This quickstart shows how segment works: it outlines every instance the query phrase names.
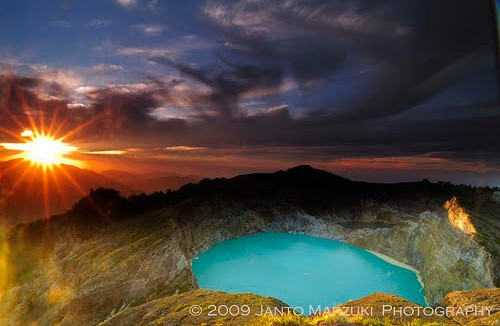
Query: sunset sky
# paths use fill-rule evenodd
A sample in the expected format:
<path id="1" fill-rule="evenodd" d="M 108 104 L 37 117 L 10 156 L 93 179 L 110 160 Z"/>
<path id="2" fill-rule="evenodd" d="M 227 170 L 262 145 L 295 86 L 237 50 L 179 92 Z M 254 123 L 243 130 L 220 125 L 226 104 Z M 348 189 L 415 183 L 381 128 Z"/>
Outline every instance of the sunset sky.
<path id="1" fill-rule="evenodd" d="M 124 0 L 51 1 L 3 0 L 0 4 L 0 143 L 18 142 L 15 136 L 32 127 L 51 129 L 58 137 L 70 133 L 65 141 L 79 149 L 71 155 L 84 163 L 84 167 L 98 171 L 113 169 L 140 172 L 163 171 L 212 177 L 281 169 L 300 164 L 310 164 L 353 179 L 374 181 L 445 180 L 461 183 L 500 185 L 500 113 L 497 74 L 496 30 L 492 2 L 483 0 L 400 1 L 380 0 L 341 1 L 337 0 L 227 0 L 192 1 Z M 12 152 L 0 146 L 0 158 L 8 159 Z"/>

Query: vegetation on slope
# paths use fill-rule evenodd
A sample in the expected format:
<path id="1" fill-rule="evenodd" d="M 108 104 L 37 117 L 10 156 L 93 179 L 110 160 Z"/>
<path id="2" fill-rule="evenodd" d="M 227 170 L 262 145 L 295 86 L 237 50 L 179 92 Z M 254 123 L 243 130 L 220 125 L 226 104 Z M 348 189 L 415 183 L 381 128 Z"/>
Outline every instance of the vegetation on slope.
<path id="1" fill-rule="evenodd" d="M 442 316 L 409 316 L 403 317 L 385 316 L 381 314 L 383 304 L 397 307 L 420 307 L 419 305 L 397 296 L 379 293 L 370 295 L 363 298 L 345 303 L 341 307 L 374 307 L 372 316 L 354 315 L 349 316 L 339 310 L 307 316 L 298 315 L 291 313 L 287 313 L 286 304 L 273 298 L 266 298 L 251 294 L 230 294 L 205 290 L 195 290 L 188 292 L 155 300 L 132 308 L 126 309 L 101 323 L 100 326 L 130 325 L 144 326 L 161 325 L 178 325 L 187 326 L 191 325 L 252 326 L 394 326 L 398 325 L 411 326 L 492 325 L 498 319 L 498 315 L 491 315 L 488 320 L 472 316 L 466 320 L 455 320 Z M 494 302 L 475 301 L 487 297 L 494 301 L 500 293 L 500 289 L 486 289 L 467 292 L 467 297 L 472 298 L 466 304 L 491 304 Z M 210 317 L 207 312 L 212 311 L 212 306 L 219 307 L 240 307 L 244 305 L 250 306 L 250 313 L 246 316 L 236 313 L 230 314 L 224 309 Z M 449 303 L 459 303 L 456 297 L 464 298 L 464 293 L 456 292 L 450 294 Z M 194 305 L 198 305 L 201 309 L 201 314 L 194 316 L 189 309 Z M 261 315 L 267 309 L 273 313 Z M 237 313 L 237 308 L 232 310 Z"/>

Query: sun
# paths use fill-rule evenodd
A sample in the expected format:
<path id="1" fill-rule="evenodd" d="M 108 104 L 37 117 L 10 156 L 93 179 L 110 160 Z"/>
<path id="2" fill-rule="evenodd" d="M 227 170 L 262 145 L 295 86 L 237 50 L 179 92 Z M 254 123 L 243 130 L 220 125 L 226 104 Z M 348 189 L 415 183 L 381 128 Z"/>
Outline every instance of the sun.
<path id="1" fill-rule="evenodd" d="M 25 148 L 24 151 L 27 159 L 35 163 L 44 164 L 62 164 L 65 160 L 64 155 L 76 150 L 77 148 L 74 146 L 69 145 L 61 141 L 57 140 L 52 137 L 43 135 L 39 135 L 38 137 L 34 137 L 32 141 L 23 144 Z"/>
<path id="2" fill-rule="evenodd" d="M 61 138 L 57 139 L 56 137 L 42 133 L 34 132 L 30 130 L 24 130 L 20 135 L 26 139 L 24 143 L 5 143 L 1 144 L 5 149 L 20 151 L 20 153 L 15 157 L 30 161 L 34 164 L 45 166 L 64 164 L 73 164 L 73 162 L 65 156 L 75 151 L 79 148 L 63 142 Z"/>

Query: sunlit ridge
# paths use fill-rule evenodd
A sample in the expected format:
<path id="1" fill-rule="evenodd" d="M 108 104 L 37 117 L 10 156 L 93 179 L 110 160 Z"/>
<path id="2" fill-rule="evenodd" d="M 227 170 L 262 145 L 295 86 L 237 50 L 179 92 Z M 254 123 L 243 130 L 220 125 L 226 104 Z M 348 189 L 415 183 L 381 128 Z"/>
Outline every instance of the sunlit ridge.
<path id="1" fill-rule="evenodd" d="M 463 209 L 456 197 L 453 198 L 445 202 L 444 207 L 447 209 L 448 213 L 449 220 L 453 227 L 461 230 L 465 233 L 472 235 L 476 234 L 477 231 L 473 223 L 471 222 L 469 214 Z"/>

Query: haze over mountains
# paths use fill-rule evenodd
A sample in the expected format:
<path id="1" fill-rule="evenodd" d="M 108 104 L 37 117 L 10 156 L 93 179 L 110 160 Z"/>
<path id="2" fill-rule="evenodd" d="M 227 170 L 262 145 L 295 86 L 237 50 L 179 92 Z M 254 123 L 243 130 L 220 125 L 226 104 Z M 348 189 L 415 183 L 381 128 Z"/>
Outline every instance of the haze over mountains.
<path id="1" fill-rule="evenodd" d="M 123 195 L 127 195 L 171 189 L 175 190 L 184 184 L 197 181 L 196 177 L 172 176 L 163 176 L 155 179 L 149 175 L 136 175 L 119 171 L 111 171 L 101 174 L 94 171 L 63 164 L 59 167 L 48 169 L 43 174 L 43 168 L 39 166 L 29 166 L 31 162 L 19 160 L 0 162 L 0 212 L 1 224 L 10 227 L 18 223 L 30 222 L 35 220 L 64 212 L 71 208 L 81 197 L 86 195 L 90 190 L 102 187 L 116 189 Z"/>
<path id="2" fill-rule="evenodd" d="M 148 193 L 156 191 L 171 189 L 176 190 L 182 186 L 189 183 L 195 183 L 201 180 L 203 178 L 192 175 L 185 176 L 172 173 L 153 172 L 149 173 L 142 173 L 138 174 L 116 170 L 108 170 L 106 171 L 102 171 L 100 174 L 110 179 L 115 180 L 138 192 L 144 192 Z"/>

